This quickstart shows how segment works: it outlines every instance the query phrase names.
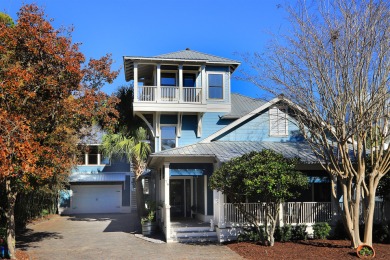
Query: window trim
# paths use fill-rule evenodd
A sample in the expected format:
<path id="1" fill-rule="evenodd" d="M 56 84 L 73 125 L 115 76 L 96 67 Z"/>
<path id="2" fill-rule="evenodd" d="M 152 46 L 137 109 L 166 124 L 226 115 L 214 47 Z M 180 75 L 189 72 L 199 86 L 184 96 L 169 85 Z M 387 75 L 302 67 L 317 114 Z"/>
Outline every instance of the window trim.
<path id="1" fill-rule="evenodd" d="M 212 71 L 214 72 L 208 72 L 206 73 L 207 85 L 207 97 L 209 100 L 220 101 L 224 100 L 225 96 L 225 73 L 223 72 L 216 72 Z M 222 75 L 222 87 L 221 85 L 222 91 L 222 98 L 211 98 L 210 95 L 209 75 Z"/>
<path id="2" fill-rule="evenodd" d="M 160 151 L 164 151 L 162 149 L 163 142 L 162 144 L 163 137 L 162 139 L 162 128 L 165 127 L 175 127 L 175 146 L 174 148 L 177 148 L 178 146 L 178 140 L 177 131 L 178 125 L 176 124 L 160 124 Z M 165 139 L 168 140 L 173 140 L 171 139 Z M 173 149 L 173 148 L 169 148 L 172 149 Z"/>
<path id="3" fill-rule="evenodd" d="M 77 166 L 111 166 L 111 160 L 112 159 L 108 158 L 108 162 L 107 164 L 103 164 L 102 161 L 103 161 L 103 157 L 101 153 L 98 150 L 98 153 L 92 153 L 91 155 L 94 154 L 94 155 L 96 154 L 97 156 L 97 164 L 90 164 L 89 161 L 89 153 L 86 152 L 81 154 L 81 156 L 84 156 L 84 164 L 81 164 L 77 163 Z M 95 146 L 99 147 L 99 145 L 89 145 L 91 146 Z"/>
<path id="4" fill-rule="evenodd" d="M 270 107 L 268 112 L 269 116 L 269 136 L 274 137 L 284 137 L 288 136 L 288 107 L 286 106 L 274 106 Z M 278 129 L 273 129 L 272 126 L 272 120 L 275 120 L 271 117 L 275 116 L 272 112 L 272 111 L 276 112 L 276 121 L 277 125 L 276 128 Z M 284 125 L 284 129 L 283 133 L 281 130 Z M 283 118 L 278 118 L 282 116 L 283 114 Z"/>

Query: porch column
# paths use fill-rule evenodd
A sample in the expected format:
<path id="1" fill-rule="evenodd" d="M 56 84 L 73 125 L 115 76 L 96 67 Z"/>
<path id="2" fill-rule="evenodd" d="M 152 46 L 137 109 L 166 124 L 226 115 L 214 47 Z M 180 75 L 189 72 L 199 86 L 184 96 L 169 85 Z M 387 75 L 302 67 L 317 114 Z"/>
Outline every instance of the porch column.
<path id="1" fill-rule="evenodd" d="M 134 67 L 133 71 L 134 75 L 134 94 L 133 92 L 134 96 L 134 102 L 138 101 L 138 63 L 134 62 Z"/>
<path id="2" fill-rule="evenodd" d="M 184 100 L 183 83 L 183 65 L 179 65 L 178 67 L 179 71 L 179 103 L 182 103 Z"/>
<path id="3" fill-rule="evenodd" d="M 156 101 L 158 102 L 160 101 L 161 93 L 161 64 L 157 64 L 156 67 L 157 85 L 156 83 L 157 87 L 156 92 L 157 90 L 156 97 Z"/>
<path id="4" fill-rule="evenodd" d="M 281 203 L 277 206 L 279 206 L 279 212 L 278 223 L 280 227 L 283 227 L 284 225 L 284 219 L 283 221 L 284 217 L 283 219 L 284 214 L 284 210 L 283 207 L 284 203 Z"/>
<path id="5" fill-rule="evenodd" d="M 226 224 L 224 212 L 225 197 L 223 193 L 219 191 L 218 194 L 218 199 L 219 203 L 217 211 L 218 209 L 219 213 L 218 211 L 219 216 L 218 227 L 221 228 L 226 228 Z"/>
<path id="6" fill-rule="evenodd" d="M 205 65 L 202 65 L 201 68 L 201 72 L 202 88 L 202 98 L 201 102 L 202 104 L 206 104 L 207 87 L 206 84 L 207 86 L 206 76 L 206 72 Z"/>
<path id="7" fill-rule="evenodd" d="M 165 217 L 164 221 L 165 233 L 167 242 L 171 240 L 171 227 L 170 210 L 171 206 L 170 205 L 170 199 L 169 192 L 170 194 L 169 184 L 169 180 L 170 176 L 169 171 L 169 167 L 170 163 L 164 163 L 164 207 Z"/>

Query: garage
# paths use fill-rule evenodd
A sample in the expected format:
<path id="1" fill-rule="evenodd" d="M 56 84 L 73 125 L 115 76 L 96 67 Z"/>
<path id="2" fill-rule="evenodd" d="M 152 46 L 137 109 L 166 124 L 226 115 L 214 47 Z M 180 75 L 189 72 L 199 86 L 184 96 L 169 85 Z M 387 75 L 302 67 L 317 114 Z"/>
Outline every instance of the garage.
<path id="1" fill-rule="evenodd" d="M 117 213 L 121 212 L 122 200 L 122 185 L 104 185 L 71 185 L 72 195 L 71 199 L 71 203 L 72 213 Z"/>

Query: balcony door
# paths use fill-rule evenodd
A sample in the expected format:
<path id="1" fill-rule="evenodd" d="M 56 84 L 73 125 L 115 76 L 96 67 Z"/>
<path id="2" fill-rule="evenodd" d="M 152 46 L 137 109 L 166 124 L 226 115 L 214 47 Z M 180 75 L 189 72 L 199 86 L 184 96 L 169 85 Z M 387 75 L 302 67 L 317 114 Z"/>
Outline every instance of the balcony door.
<path id="1" fill-rule="evenodd" d="M 174 101 L 178 99 L 177 90 L 177 78 L 176 73 L 161 73 L 161 100 L 164 101 Z"/>
<path id="2" fill-rule="evenodd" d="M 186 102 L 198 102 L 197 98 L 196 81 L 196 74 L 194 73 L 184 73 L 183 76 L 183 85 L 184 91 L 183 95 L 185 103 Z"/>

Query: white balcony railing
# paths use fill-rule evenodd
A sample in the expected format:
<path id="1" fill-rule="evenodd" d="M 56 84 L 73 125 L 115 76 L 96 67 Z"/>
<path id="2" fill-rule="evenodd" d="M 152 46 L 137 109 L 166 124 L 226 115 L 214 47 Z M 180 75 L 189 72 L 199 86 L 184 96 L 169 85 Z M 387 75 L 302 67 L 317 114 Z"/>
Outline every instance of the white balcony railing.
<path id="1" fill-rule="evenodd" d="M 202 87 L 184 87 L 180 88 L 176 86 L 139 86 L 135 101 L 142 102 L 157 102 L 188 103 L 202 103 Z"/>

